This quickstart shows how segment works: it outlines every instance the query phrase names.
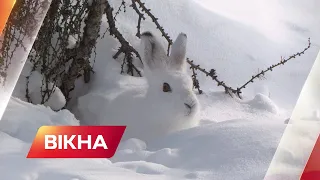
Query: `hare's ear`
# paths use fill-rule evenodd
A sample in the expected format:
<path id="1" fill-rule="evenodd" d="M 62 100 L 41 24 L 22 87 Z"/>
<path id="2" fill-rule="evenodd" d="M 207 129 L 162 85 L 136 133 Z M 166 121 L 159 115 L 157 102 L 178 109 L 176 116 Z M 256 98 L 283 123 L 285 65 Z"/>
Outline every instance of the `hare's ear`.
<path id="1" fill-rule="evenodd" d="M 167 59 L 168 59 L 165 51 L 163 47 L 158 41 L 152 33 L 147 31 L 141 34 L 141 45 L 140 49 L 141 53 L 141 57 L 144 64 L 146 64 L 149 68 L 151 70 L 156 69 L 165 68 L 167 64 Z"/>
<path id="2" fill-rule="evenodd" d="M 173 69 L 180 70 L 184 70 L 186 59 L 187 41 L 187 35 L 184 33 L 180 33 L 175 41 L 172 46 L 170 57 L 170 67 Z"/>

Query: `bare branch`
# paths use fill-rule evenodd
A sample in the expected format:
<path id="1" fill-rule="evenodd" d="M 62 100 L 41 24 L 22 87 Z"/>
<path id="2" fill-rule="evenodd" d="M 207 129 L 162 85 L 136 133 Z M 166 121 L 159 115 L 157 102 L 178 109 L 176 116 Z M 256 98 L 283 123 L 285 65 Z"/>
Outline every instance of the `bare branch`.
<path id="1" fill-rule="evenodd" d="M 205 70 L 206 69 L 200 67 L 200 65 L 196 65 L 188 58 L 187 57 L 187 62 L 190 64 L 191 68 L 198 70 L 205 74 L 207 76 L 211 77 L 213 81 L 214 80 L 217 84 L 217 86 L 221 86 L 225 89 L 225 93 L 226 93 L 232 96 L 232 94 L 230 93 L 237 94 L 240 98 L 240 93 L 242 93 L 238 90 L 234 89 L 231 87 L 226 85 L 223 81 L 219 80 L 215 69 L 211 69 L 209 72 Z"/>
<path id="2" fill-rule="evenodd" d="M 151 10 L 146 8 L 145 3 L 143 3 L 139 0 L 133 0 L 138 3 L 143 12 L 145 12 L 152 20 L 155 24 L 157 28 L 161 33 L 164 38 L 168 41 L 168 47 L 167 51 L 168 55 L 167 53 L 168 56 L 170 52 L 170 48 L 173 42 L 169 35 L 165 31 L 163 27 L 159 24 L 158 20 L 159 19 L 155 17 L 151 12 Z"/>
<path id="3" fill-rule="evenodd" d="M 67 99 L 67 102 L 69 99 L 69 93 L 74 87 L 74 83 L 78 76 L 80 71 L 84 71 L 85 80 L 88 81 L 88 77 L 92 71 L 89 60 L 98 38 L 101 25 L 101 22 L 105 7 L 105 3 L 100 3 L 105 0 L 94 0 L 89 10 L 88 15 L 85 21 L 86 26 L 85 26 L 82 40 L 80 42 L 78 47 L 73 51 L 76 52 L 75 57 L 72 62 L 71 67 L 64 78 L 62 82 L 61 90 Z"/>
<path id="4" fill-rule="evenodd" d="M 248 84 L 253 83 L 255 79 L 258 79 L 264 76 L 267 72 L 272 71 L 273 71 L 274 68 L 279 67 L 282 65 L 283 65 L 289 61 L 294 59 L 298 56 L 304 55 L 306 51 L 311 47 L 311 42 L 309 37 L 308 42 L 308 46 L 303 50 L 302 51 L 292 55 L 290 57 L 286 59 L 280 59 L 282 60 L 278 63 L 270 66 L 266 69 L 264 70 L 262 70 L 257 74 L 253 76 L 245 83 L 241 86 L 239 88 L 235 89 L 231 87 L 226 85 L 224 82 L 219 80 L 216 74 L 216 70 L 212 69 L 209 72 L 202 68 L 198 65 L 195 65 L 192 60 L 191 62 L 188 58 L 187 61 L 191 66 L 192 69 L 194 69 L 198 70 L 202 72 L 207 76 L 209 76 L 215 81 L 216 81 L 218 86 L 220 86 L 224 87 L 226 93 L 230 94 L 230 95 L 234 94 L 238 96 L 240 98 L 242 98 L 241 95 L 243 89 L 247 87 Z"/>
<path id="5" fill-rule="evenodd" d="M 311 46 L 311 42 L 309 37 L 308 42 L 308 46 L 302 51 L 292 55 L 289 58 L 285 59 L 281 58 L 281 61 L 279 63 L 269 66 L 267 69 L 263 70 L 257 74 L 253 76 L 252 77 L 252 78 L 242 85 L 239 89 L 240 91 L 245 88 L 246 88 L 246 87 L 249 83 L 253 83 L 255 79 L 260 78 L 260 77 L 266 75 L 264 74 L 268 72 L 269 71 L 273 71 L 274 68 L 279 67 L 281 66 L 279 65 L 283 65 L 289 61 L 294 59 L 298 56 L 300 56 L 304 54 Z"/>
<path id="6" fill-rule="evenodd" d="M 135 0 L 132 0 L 132 2 L 131 6 L 135 11 L 138 15 L 138 19 L 137 30 L 136 36 L 140 38 L 141 33 L 140 29 L 141 25 L 141 21 L 144 20 L 145 20 L 144 14 L 141 13 L 136 5 Z"/>
<path id="7" fill-rule="evenodd" d="M 113 9 L 107 0 L 105 0 L 106 8 L 105 6 L 105 11 L 109 25 L 109 29 L 110 35 L 114 36 L 119 42 L 120 42 L 121 46 L 118 51 L 113 57 L 115 59 L 122 53 L 124 53 L 127 60 L 128 70 L 128 74 L 129 72 L 132 76 L 133 74 L 133 70 L 134 70 L 139 74 L 137 75 L 141 76 L 141 72 L 133 65 L 132 60 L 132 53 L 134 53 L 140 60 L 142 62 L 139 54 L 129 43 L 123 36 L 116 27 L 112 12 L 113 12 Z"/>

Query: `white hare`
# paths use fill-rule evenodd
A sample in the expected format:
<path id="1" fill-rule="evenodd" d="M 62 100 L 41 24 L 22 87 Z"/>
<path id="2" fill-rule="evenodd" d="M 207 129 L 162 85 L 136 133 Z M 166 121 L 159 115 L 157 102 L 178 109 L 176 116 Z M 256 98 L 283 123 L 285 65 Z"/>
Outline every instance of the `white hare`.
<path id="1" fill-rule="evenodd" d="M 164 48 L 154 36 L 151 32 L 144 32 L 141 36 L 141 47 L 140 51 L 144 65 L 144 74 L 148 86 L 144 88 L 144 92 L 141 88 L 124 90 L 123 92 L 113 91 L 119 94 L 115 97 L 111 98 L 101 93 L 90 93 L 78 99 L 78 103 L 77 110 L 81 118 L 82 124 L 89 125 L 126 125 L 127 127 L 123 139 L 132 138 L 138 138 L 145 141 L 177 131 L 196 126 L 198 123 L 197 115 L 199 111 L 199 103 L 197 98 L 192 89 L 192 81 L 189 75 L 187 74 L 185 65 L 186 61 L 186 53 L 187 35 L 181 32 L 173 44 L 171 53 L 168 57 Z"/>

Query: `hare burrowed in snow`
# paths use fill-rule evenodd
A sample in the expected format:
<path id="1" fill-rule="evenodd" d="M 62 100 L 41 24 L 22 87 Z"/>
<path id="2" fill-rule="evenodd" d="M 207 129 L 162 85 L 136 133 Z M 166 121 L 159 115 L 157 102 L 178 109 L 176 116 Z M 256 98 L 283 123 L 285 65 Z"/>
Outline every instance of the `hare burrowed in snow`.
<path id="1" fill-rule="evenodd" d="M 154 36 L 151 32 L 144 32 L 141 36 L 141 47 L 140 52 L 144 65 L 144 75 L 149 86 L 145 88 L 145 92 L 140 89 L 134 89 L 126 90 L 118 95 L 114 98 L 106 98 L 104 95 L 91 93 L 79 98 L 78 110 L 82 115 L 83 121 L 88 125 L 126 125 L 127 128 L 123 139 L 132 138 L 138 138 L 143 140 L 147 140 L 180 130 L 193 127 L 199 123 L 196 117 L 199 111 L 199 103 L 195 94 L 192 89 L 192 81 L 190 77 L 186 72 L 186 53 L 187 35 L 181 32 L 173 44 L 170 56 L 167 56 L 164 48 Z M 85 102 L 93 102 L 97 105 L 92 105 Z"/>

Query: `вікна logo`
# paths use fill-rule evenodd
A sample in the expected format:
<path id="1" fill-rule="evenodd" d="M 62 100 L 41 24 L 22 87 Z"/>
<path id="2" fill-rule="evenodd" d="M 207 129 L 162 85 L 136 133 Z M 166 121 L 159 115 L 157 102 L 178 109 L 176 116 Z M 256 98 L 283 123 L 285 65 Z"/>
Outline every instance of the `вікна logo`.
<path id="1" fill-rule="evenodd" d="M 113 157 L 119 144 L 122 137 L 126 128 L 125 126 L 42 126 L 38 131 L 28 154 L 26 158 L 109 158 Z"/>

